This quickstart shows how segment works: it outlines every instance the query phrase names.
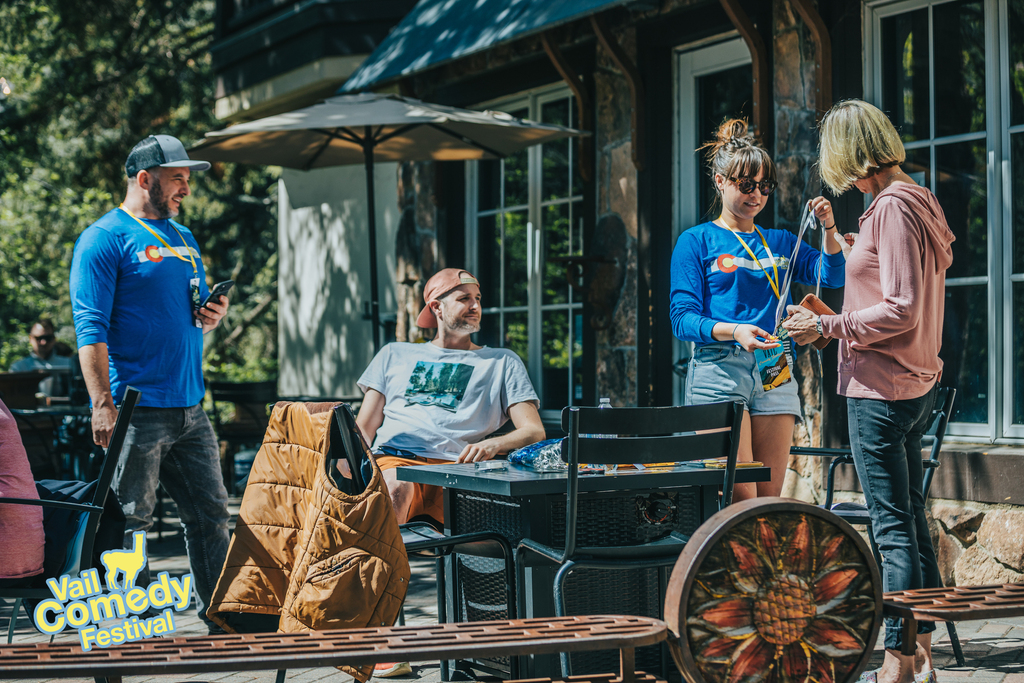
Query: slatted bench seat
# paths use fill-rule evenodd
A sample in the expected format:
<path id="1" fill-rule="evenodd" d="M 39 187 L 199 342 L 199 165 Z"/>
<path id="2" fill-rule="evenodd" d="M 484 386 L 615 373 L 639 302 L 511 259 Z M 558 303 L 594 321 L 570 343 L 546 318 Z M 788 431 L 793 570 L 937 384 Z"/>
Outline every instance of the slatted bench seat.
<path id="1" fill-rule="evenodd" d="M 0 678 L 78 678 L 89 676 L 112 683 L 127 675 L 163 675 L 376 664 L 395 660 L 417 662 L 478 657 L 494 657 L 619 649 L 622 670 L 617 674 L 571 677 L 575 681 L 609 683 L 659 683 L 654 676 L 634 672 L 634 649 L 666 641 L 668 630 L 663 620 L 630 616 L 579 616 L 555 618 L 445 624 L 426 626 L 402 626 L 285 634 L 273 633 L 155 638 L 103 649 L 82 650 L 77 640 L 39 643 L 0 645 Z"/>
<path id="2" fill-rule="evenodd" d="M 275 670 L 302 667 L 359 666 L 398 661 L 419 662 L 613 650 L 620 650 L 620 672 L 567 677 L 568 683 L 664 683 L 653 676 L 635 672 L 635 648 L 667 642 L 673 659 L 687 681 L 727 683 L 768 676 L 775 680 L 807 681 L 811 672 L 827 672 L 832 683 L 853 683 L 870 660 L 882 619 L 881 579 L 867 544 L 853 528 L 828 511 L 787 499 L 767 498 L 738 502 L 716 513 L 694 532 L 676 563 L 666 591 L 664 619 L 631 616 L 577 616 L 282 634 L 275 633 L 159 638 L 84 653 L 75 641 L 0 646 L 0 678 L 61 678 L 90 676 L 109 683 L 127 675 L 168 675 L 230 671 Z M 1020 588 L 997 586 L 993 595 Z"/>
<path id="3" fill-rule="evenodd" d="M 901 591 L 884 593 L 883 610 L 885 616 L 903 618 L 903 634 L 904 654 L 913 655 L 919 621 L 943 621 L 950 622 L 1024 616 L 1024 584 L 994 584 L 979 586 L 965 586 Z"/>

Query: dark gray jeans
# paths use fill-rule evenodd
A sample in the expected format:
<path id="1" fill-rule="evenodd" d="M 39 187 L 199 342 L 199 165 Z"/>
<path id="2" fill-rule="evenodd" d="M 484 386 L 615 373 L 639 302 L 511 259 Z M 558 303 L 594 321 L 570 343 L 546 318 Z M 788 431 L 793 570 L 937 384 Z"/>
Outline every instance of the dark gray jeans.
<path id="1" fill-rule="evenodd" d="M 897 401 L 851 398 L 847 400 L 851 448 L 871 520 L 873 536 L 882 557 L 883 586 L 885 591 L 940 587 L 942 583 L 925 513 L 925 503 L 922 489 L 923 475 L 921 441 L 930 420 L 936 392 L 934 387 L 921 398 Z M 902 619 L 886 618 L 885 649 L 899 649 L 902 644 Z M 919 633 L 926 633 L 935 630 L 935 622 L 919 622 Z"/>
<path id="2" fill-rule="evenodd" d="M 176 503 L 183 527 L 200 617 L 211 625 L 205 614 L 225 560 L 229 540 L 227 498 L 220 466 L 218 445 L 211 425 L 201 405 L 187 408 L 136 408 L 114 476 L 114 489 L 127 519 L 125 547 L 131 548 L 133 532 L 152 527 L 158 481 Z M 137 585 L 148 586 L 150 574 L 148 564 L 137 577 Z"/>

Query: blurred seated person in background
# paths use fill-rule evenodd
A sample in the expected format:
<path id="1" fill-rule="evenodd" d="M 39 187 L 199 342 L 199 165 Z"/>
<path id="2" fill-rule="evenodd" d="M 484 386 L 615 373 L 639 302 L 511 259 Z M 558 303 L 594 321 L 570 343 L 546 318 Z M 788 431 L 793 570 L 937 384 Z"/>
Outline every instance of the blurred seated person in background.
<path id="1" fill-rule="evenodd" d="M 395 342 L 387 345 L 376 355 L 357 383 L 365 394 L 356 422 L 376 457 L 389 489 L 399 524 L 424 515 L 443 522 L 442 488 L 397 480 L 396 468 L 405 466 L 483 461 L 543 439 L 546 434 L 539 415 L 539 400 L 521 359 L 512 350 L 475 345 L 469 336 L 480 330 L 482 310 L 479 282 L 466 271 L 448 267 L 431 277 L 424 288 L 425 305 L 416 322 L 420 328 L 437 328 L 435 340 L 420 344 Z M 511 418 L 515 430 L 499 436 L 487 438 Z"/>
<path id="2" fill-rule="evenodd" d="M 67 396 L 69 392 L 69 377 L 73 364 L 70 347 L 62 342 L 57 342 L 52 321 L 48 318 L 40 318 L 31 328 L 29 336 L 32 354 L 13 363 L 10 368 L 10 372 L 29 372 L 37 370 L 57 371 L 39 383 L 39 391 L 47 396 Z M 68 351 L 67 355 L 58 354 L 58 346 Z"/>
<path id="3" fill-rule="evenodd" d="M 32 581 L 32 577 L 43 572 L 44 548 L 43 509 L 39 506 L 0 504 L 0 587 L 28 586 Z M 21 439 L 15 419 L 6 406 L 0 400 L 0 497 L 8 498 L 39 499 L 26 452 Z"/>

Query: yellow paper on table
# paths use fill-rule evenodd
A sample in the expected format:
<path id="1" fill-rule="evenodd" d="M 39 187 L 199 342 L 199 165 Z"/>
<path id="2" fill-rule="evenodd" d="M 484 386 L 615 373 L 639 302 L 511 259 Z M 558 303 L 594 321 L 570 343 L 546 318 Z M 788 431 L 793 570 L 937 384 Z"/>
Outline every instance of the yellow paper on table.
<path id="1" fill-rule="evenodd" d="M 711 459 L 709 460 L 698 461 L 706 468 L 719 468 L 723 469 L 728 465 L 724 459 Z M 740 468 L 763 467 L 763 464 L 759 462 L 749 462 L 745 461 L 741 462 L 738 461 L 735 467 Z"/>

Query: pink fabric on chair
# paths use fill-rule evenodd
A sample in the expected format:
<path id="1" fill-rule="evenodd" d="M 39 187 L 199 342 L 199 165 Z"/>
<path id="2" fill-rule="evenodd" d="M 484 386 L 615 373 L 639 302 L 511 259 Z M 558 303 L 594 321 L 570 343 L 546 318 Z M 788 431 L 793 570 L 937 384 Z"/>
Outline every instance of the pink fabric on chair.
<path id="1" fill-rule="evenodd" d="M 14 579 L 30 577 L 43 572 L 44 548 L 43 508 L 34 506 L 0 504 L 0 579 Z M 6 406 L 0 401 L 0 497 L 39 499 L 33 477 L 15 419 Z"/>

